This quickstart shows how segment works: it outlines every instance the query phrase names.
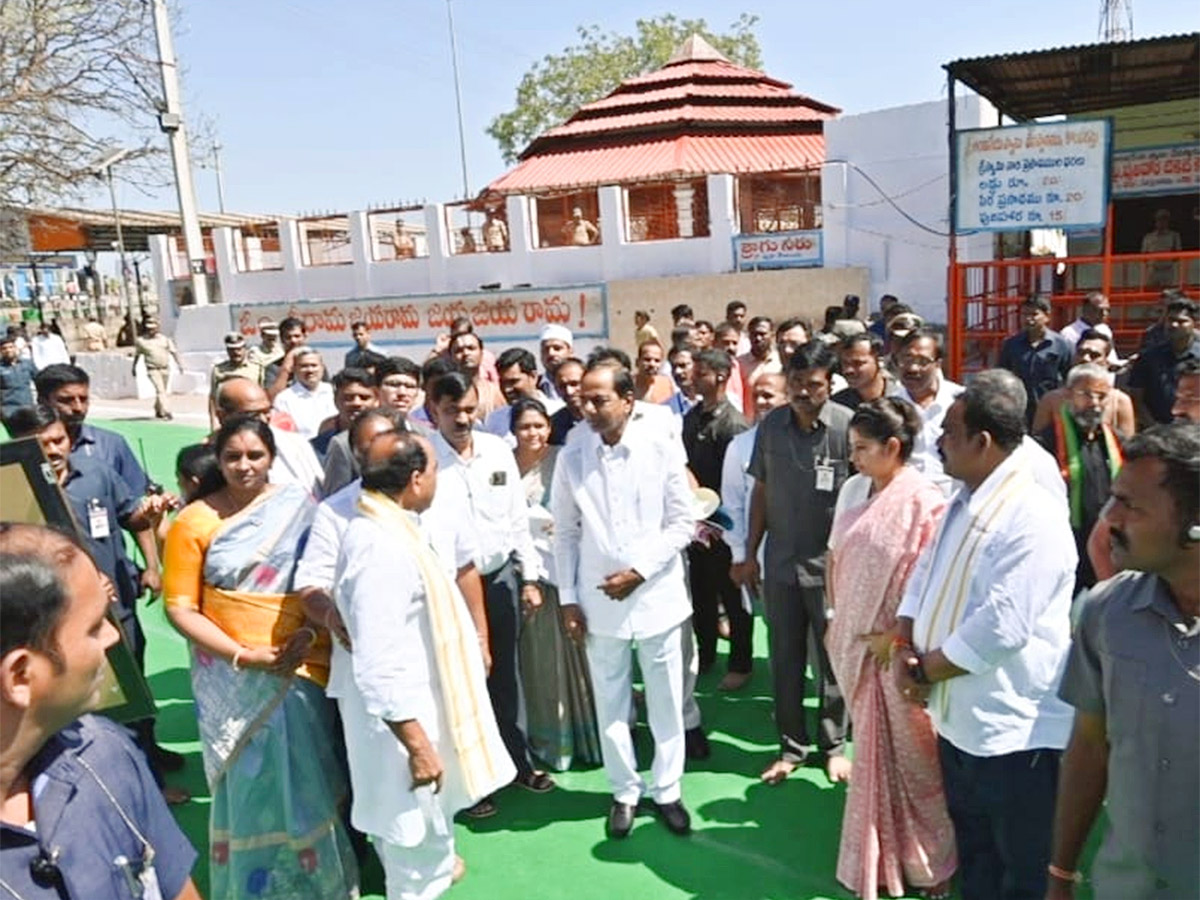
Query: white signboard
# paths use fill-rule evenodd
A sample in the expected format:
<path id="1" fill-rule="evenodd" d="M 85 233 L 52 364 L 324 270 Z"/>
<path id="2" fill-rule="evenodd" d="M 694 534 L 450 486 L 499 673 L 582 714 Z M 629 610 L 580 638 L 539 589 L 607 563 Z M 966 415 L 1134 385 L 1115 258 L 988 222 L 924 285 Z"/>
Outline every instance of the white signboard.
<path id="1" fill-rule="evenodd" d="M 267 318 L 277 322 L 290 315 L 300 318 L 305 324 L 310 343 L 319 346 L 351 344 L 351 324 L 362 320 L 369 327 L 372 340 L 380 344 L 432 344 L 439 333 L 447 332 L 454 319 L 467 316 L 485 341 L 536 341 L 545 324 L 560 324 L 570 329 L 576 337 L 608 337 L 607 296 L 602 284 L 573 287 L 436 295 L 283 303 L 233 304 L 231 312 L 235 329 L 248 337 L 257 335 L 259 319 Z"/>
<path id="2" fill-rule="evenodd" d="M 733 239 L 735 267 L 738 271 L 766 268 L 815 267 L 823 265 L 823 251 L 822 234 L 821 230 L 799 230 L 764 234 L 738 236 Z"/>
<path id="3" fill-rule="evenodd" d="M 1200 184 L 1200 144 L 1145 148 L 1114 152 L 1112 162 L 1112 194 L 1117 197 L 1195 192 Z"/>
<path id="4" fill-rule="evenodd" d="M 959 231 L 1004 231 L 1037 228 L 1083 229 L 1103 227 L 1107 217 L 1111 128 L 1108 120 L 1079 120 L 957 132 L 957 187 L 956 226 Z"/>

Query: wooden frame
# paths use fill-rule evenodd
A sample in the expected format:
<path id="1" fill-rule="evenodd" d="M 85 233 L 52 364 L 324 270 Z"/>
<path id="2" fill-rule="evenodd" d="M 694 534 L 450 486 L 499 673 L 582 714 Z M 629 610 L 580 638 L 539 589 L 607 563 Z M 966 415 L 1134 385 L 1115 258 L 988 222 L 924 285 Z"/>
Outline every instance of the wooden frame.
<path id="1" fill-rule="evenodd" d="M 68 503 L 35 438 L 0 443 L 0 520 L 41 525 L 69 531 L 82 541 L 82 534 Z M 153 697 L 111 607 L 108 614 L 121 639 L 107 650 L 108 663 L 103 676 L 100 705 L 94 710 L 118 722 L 124 723 L 152 717 L 156 709 Z"/>

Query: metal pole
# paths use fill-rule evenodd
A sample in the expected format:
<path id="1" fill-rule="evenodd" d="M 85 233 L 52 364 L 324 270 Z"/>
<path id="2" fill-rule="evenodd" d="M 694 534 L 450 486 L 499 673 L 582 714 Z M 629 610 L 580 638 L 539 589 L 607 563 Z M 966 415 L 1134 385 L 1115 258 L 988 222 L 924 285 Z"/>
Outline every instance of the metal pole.
<path id="1" fill-rule="evenodd" d="M 469 199 L 471 195 L 469 184 L 461 92 L 456 39 L 452 11 L 452 0 L 446 1 L 451 49 L 451 56 L 456 104 L 457 120 L 460 148 L 460 155 L 463 183 L 464 199 Z"/>
<path id="2" fill-rule="evenodd" d="M 216 179 L 218 198 L 218 204 L 220 213 L 224 215 L 226 211 L 224 190 L 223 183 L 223 176 L 220 158 L 220 152 L 223 146 L 218 142 L 214 142 L 212 149 Z"/>
<path id="3" fill-rule="evenodd" d="M 135 277 L 135 284 L 140 316 L 144 319 L 146 315 L 143 286 L 140 277 L 140 261 L 136 256 L 133 260 L 133 265 Z"/>
<path id="4" fill-rule="evenodd" d="M 126 278 L 126 258 L 122 227 L 115 192 L 113 176 L 113 166 L 109 165 L 105 170 L 110 196 L 114 218 L 120 267 L 119 281 L 123 305 L 126 311 L 126 319 L 131 343 L 137 339 L 138 335 L 137 327 L 134 318 L 134 312 Z"/>
<path id="5" fill-rule="evenodd" d="M 196 207 L 195 192 L 181 105 L 178 74 L 165 0 L 152 0 L 155 28 L 164 98 L 164 108 L 160 114 L 160 127 L 168 136 L 172 157 L 193 297 L 196 306 L 208 305 L 208 298 L 203 241 Z"/>
<path id="6" fill-rule="evenodd" d="M 949 225 L 947 313 L 950 375 L 952 379 L 961 381 L 961 373 L 963 345 L 961 331 L 963 319 L 959 294 L 959 274 L 957 270 L 957 207 L 958 191 L 957 180 L 958 174 L 956 128 L 956 79 L 952 71 L 948 71 L 948 137 L 949 159 Z"/>

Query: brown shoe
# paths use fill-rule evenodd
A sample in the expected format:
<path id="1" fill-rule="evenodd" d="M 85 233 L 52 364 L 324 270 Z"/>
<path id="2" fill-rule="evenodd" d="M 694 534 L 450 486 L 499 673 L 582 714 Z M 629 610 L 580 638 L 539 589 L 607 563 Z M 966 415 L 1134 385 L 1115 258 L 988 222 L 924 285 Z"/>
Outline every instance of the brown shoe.
<path id="1" fill-rule="evenodd" d="M 735 692 L 743 688 L 751 680 L 751 674 L 729 671 L 722 679 L 717 686 L 716 690 L 719 692 Z"/>

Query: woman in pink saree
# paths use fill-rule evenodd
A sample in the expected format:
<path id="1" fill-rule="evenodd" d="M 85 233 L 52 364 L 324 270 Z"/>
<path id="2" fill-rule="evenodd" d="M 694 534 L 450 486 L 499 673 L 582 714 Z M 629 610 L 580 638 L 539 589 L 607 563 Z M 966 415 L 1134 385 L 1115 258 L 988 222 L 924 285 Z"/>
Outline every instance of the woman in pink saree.
<path id="1" fill-rule="evenodd" d="M 874 900 L 881 889 L 891 896 L 902 896 L 910 886 L 929 898 L 948 897 L 956 862 L 954 835 L 943 792 L 935 732 L 924 710 L 903 700 L 889 671 L 897 609 L 916 560 L 932 539 L 945 507 L 943 492 L 907 463 L 920 423 L 914 408 L 898 398 L 883 398 L 860 406 L 850 424 L 851 459 L 859 473 L 846 482 L 839 496 L 830 538 L 827 599 L 835 614 L 825 637 L 831 663 L 849 707 L 854 730 L 854 753 L 837 866 L 837 880 L 863 898 Z"/>

